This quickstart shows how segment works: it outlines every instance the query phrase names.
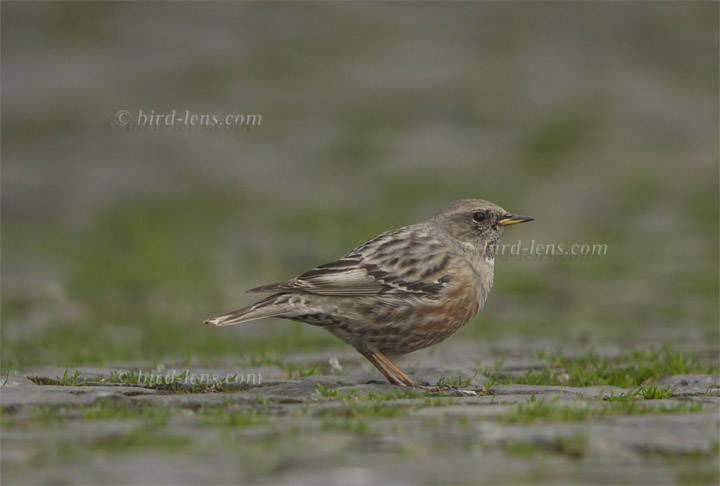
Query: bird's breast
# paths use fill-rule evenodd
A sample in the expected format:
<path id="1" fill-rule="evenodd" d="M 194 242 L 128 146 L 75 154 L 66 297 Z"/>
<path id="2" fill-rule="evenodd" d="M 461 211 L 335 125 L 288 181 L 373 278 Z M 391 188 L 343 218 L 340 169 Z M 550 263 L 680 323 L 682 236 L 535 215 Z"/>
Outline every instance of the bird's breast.
<path id="1" fill-rule="evenodd" d="M 474 288 L 480 308 L 483 306 L 489 294 L 493 284 L 494 272 L 494 257 L 492 256 L 478 258 L 471 262 L 470 266 L 472 269 L 472 277 L 467 279 L 467 284 Z"/>

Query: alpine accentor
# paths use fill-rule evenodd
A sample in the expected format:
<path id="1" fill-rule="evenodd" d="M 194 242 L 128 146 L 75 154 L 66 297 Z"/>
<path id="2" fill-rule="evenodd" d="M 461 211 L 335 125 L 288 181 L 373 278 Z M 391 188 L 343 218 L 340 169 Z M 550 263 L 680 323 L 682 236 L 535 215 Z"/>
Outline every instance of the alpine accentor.
<path id="1" fill-rule="evenodd" d="M 357 349 L 393 384 L 429 388 L 418 385 L 404 373 L 387 357 L 409 353 L 440 342 L 462 327 L 479 312 L 487 298 L 493 283 L 494 258 L 496 245 L 506 226 L 533 220 L 529 217 L 510 214 L 490 201 L 467 199 L 450 204 L 424 222 L 384 232 L 349 252 L 338 260 L 312 269 L 288 281 L 253 288 L 247 292 L 271 292 L 275 293 L 253 305 L 204 321 L 217 326 L 227 326 L 261 318 L 274 317 L 290 319 L 322 327 Z"/>

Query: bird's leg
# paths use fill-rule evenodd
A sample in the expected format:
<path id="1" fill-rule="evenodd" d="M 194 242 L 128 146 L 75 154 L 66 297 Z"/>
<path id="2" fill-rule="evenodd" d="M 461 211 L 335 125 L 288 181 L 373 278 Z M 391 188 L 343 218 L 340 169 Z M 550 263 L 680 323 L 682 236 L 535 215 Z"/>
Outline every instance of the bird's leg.
<path id="1" fill-rule="evenodd" d="M 403 384 L 413 387 L 417 386 L 415 382 L 397 367 L 392 361 L 379 351 L 374 351 L 374 357 L 384 364 Z"/>
<path id="2" fill-rule="evenodd" d="M 378 351 L 374 351 L 374 356 L 378 359 L 393 373 L 407 386 L 413 387 L 429 391 L 437 392 L 441 389 L 437 386 L 432 386 L 420 385 L 415 382 L 403 372 L 388 358 L 383 354 Z"/>
<path id="3" fill-rule="evenodd" d="M 378 351 L 372 352 L 361 352 L 361 354 L 377 368 L 388 380 L 391 384 L 412 387 L 434 392 L 440 391 L 440 387 L 436 386 L 428 386 L 418 384 L 403 372 L 388 358 L 383 354 Z"/>
<path id="4" fill-rule="evenodd" d="M 397 378 L 381 364 L 373 353 L 368 353 L 360 351 L 362 355 L 382 373 L 387 379 L 391 384 L 405 386 L 405 384 Z"/>

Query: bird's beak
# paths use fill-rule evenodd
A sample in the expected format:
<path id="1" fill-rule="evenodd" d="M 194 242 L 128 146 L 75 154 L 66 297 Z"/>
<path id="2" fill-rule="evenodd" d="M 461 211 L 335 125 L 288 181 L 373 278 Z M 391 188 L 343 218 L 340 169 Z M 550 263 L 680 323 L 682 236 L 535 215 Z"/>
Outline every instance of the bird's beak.
<path id="1" fill-rule="evenodd" d="M 534 218 L 526 216 L 517 215 L 511 214 L 506 214 L 497 222 L 504 226 L 506 226 L 526 222 L 535 220 Z"/>

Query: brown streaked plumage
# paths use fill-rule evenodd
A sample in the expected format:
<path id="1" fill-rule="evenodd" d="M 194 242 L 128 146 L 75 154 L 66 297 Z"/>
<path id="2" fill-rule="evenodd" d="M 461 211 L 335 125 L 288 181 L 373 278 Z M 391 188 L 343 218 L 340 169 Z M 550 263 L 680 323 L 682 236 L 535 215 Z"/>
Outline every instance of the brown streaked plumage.
<path id="1" fill-rule="evenodd" d="M 480 311 L 492 287 L 495 247 L 506 226 L 534 219 L 510 214 L 496 205 L 485 200 L 467 199 L 452 203 L 425 221 L 382 233 L 356 248 L 337 260 L 314 268 L 288 281 L 253 288 L 247 292 L 274 292 L 270 296 L 250 306 L 204 321 L 217 326 L 226 326 L 267 317 L 285 318 L 323 327 L 358 350 L 393 384 L 435 389 L 418 385 L 394 365 L 388 357 L 405 354 L 439 343 L 468 322 Z"/>

